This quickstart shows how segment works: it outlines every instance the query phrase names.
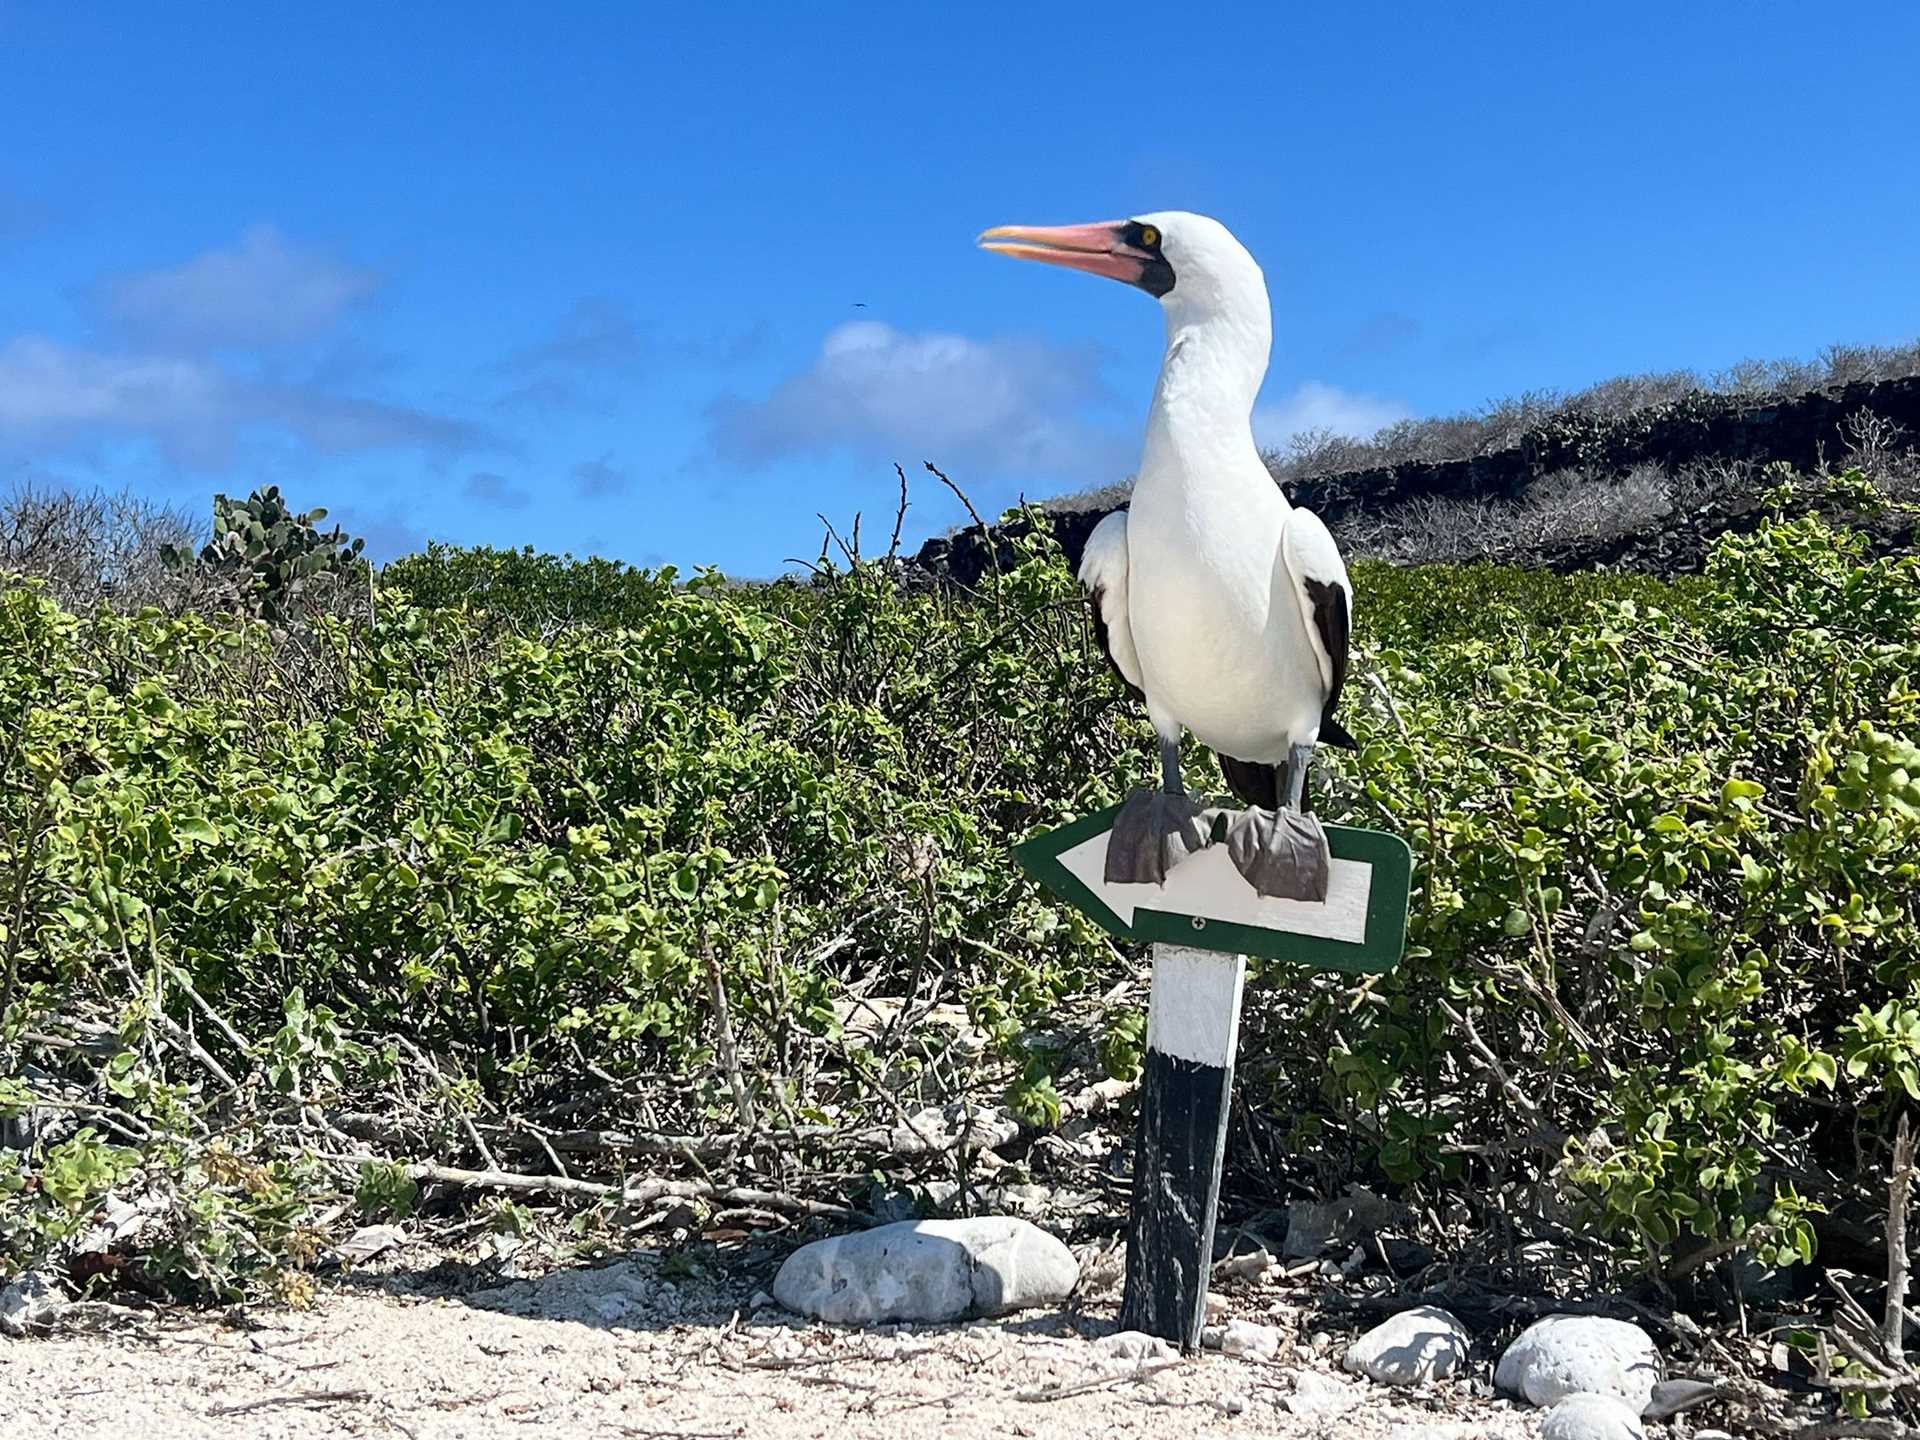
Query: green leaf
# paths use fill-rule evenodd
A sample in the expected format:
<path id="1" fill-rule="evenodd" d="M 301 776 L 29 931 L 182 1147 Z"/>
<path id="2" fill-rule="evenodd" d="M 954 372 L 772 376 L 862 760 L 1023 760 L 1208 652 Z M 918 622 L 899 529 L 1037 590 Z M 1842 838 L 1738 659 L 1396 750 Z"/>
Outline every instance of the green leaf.
<path id="1" fill-rule="evenodd" d="M 202 815 L 190 814 L 176 817 L 172 823 L 175 834 L 184 839 L 207 845 L 217 844 L 221 837 L 218 829 Z"/>

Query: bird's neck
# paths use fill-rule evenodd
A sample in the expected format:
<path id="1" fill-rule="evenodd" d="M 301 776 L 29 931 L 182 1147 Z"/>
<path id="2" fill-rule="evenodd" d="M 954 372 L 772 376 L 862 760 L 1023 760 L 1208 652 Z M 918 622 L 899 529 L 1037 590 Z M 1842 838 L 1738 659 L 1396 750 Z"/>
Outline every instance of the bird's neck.
<path id="1" fill-rule="evenodd" d="M 1250 416 L 1268 364 L 1272 328 L 1265 303 L 1256 306 L 1192 315 L 1168 309 L 1168 343 L 1155 393 L 1141 465 L 1141 478 L 1154 474 L 1183 477 L 1240 475 L 1249 471 L 1247 461 L 1259 465 Z"/>

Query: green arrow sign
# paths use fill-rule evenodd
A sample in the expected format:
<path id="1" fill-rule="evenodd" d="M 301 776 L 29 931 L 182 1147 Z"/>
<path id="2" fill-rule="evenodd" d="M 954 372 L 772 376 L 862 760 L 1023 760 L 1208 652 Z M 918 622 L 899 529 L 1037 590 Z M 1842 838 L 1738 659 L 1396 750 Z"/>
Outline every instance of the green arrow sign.
<path id="1" fill-rule="evenodd" d="M 1103 877 L 1107 840 L 1118 804 L 1055 830 L 1034 836 L 1014 847 L 1018 862 L 1041 884 L 1119 938 L 1262 957 L 1327 969 L 1371 973 L 1391 971 L 1404 951 L 1412 860 L 1406 841 L 1388 832 L 1327 825 L 1331 856 L 1328 898 L 1323 903 L 1260 897 L 1235 870 L 1223 844 L 1217 843 L 1188 857 L 1173 869 L 1164 885 L 1107 883 Z"/>

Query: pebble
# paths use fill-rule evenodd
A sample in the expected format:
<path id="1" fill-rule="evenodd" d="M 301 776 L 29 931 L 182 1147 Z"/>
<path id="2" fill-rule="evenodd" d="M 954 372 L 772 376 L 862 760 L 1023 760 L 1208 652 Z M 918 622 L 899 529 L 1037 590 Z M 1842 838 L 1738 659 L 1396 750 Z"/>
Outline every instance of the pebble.
<path id="1" fill-rule="evenodd" d="M 395 1224 L 378 1224 L 361 1227 L 337 1247 L 337 1255 L 342 1262 L 350 1265 L 362 1263 L 386 1251 L 405 1243 L 407 1235 L 403 1227 Z"/>
<path id="2" fill-rule="evenodd" d="M 1225 1356 L 1262 1361 L 1271 1361 L 1277 1357 L 1283 1338 L 1281 1331 L 1275 1327 L 1244 1320 L 1235 1319 L 1227 1322 L 1221 1329 L 1219 1348 Z"/>
<path id="3" fill-rule="evenodd" d="M 1417 1385 L 1452 1374 L 1466 1363 L 1472 1342 L 1462 1323 L 1448 1311 L 1434 1306 L 1421 1306 L 1401 1312 L 1366 1332 L 1349 1347 L 1343 1359 L 1344 1368 L 1380 1383 L 1398 1386 Z"/>
<path id="4" fill-rule="evenodd" d="M 1265 1248 L 1258 1248 L 1251 1252 L 1233 1256 L 1220 1262 L 1216 1267 L 1216 1277 L 1224 1279 L 1238 1279 L 1256 1283 L 1260 1282 L 1277 1263 Z"/>
<path id="5" fill-rule="evenodd" d="M 1243 1414 L 1248 1404 L 1246 1397 L 1238 1392 L 1230 1391 L 1223 1391 L 1214 1397 L 1213 1404 L 1223 1414 L 1231 1416 Z"/>
<path id="6" fill-rule="evenodd" d="M 1547 1412 L 1539 1430 L 1540 1440 L 1644 1440 L 1645 1433 L 1639 1417 L 1628 1402 L 1613 1395 L 1577 1392 L 1559 1399 Z"/>
<path id="7" fill-rule="evenodd" d="M 1302 1369 L 1294 1374 L 1294 1392 L 1284 1397 L 1279 1404 L 1288 1413 L 1305 1417 L 1327 1418 L 1339 1415 L 1359 1404 L 1362 1398 L 1361 1388 L 1315 1371 Z"/>
<path id="8" fill-rule="evenodd" d="M 871 1324 L 893 1321 L 944 1322 L 1003 1314 L 1065 1300 L 1078 1280 L 1078 1264 L 1063 1243 L 1026 1220 L 1010 1217 L 976 1217 L 968 1219 L 901 1222 L 814 1242 L 795 1251 L 780 1268 L 772 1288 L 776 1298 L 789 1309 L 834 1323 Z"/>
<path id="9" fill-rule="evenodd" d="M 52 1321 L 67 1304 L 58 1280 L 40 1272 L 28 1272 L 0 1291 L 0 1333 L 16 1336 L 26 1336 L 34 1327 Z"/>
<path id="10" fill-rule="evenodd" d="M 1661 1359 L 1653 1341 L 1638 1327 L 1626 1321 L 1592 1316 L 1556 1315 L 1535 1322 L 1508 1347 L 1496 1366 L 1495 1383 L 1503 1391 L 1521 1396 L 1535 1405 L 1548 1406 L 1568 1395 L 1584 1392 L 1618 1397 L 1629 1404 L 1636 1418 L 1647 1408 L 1655 1385 L 1661 1378 Z"/>
<path id="11" fill-rule="evenodd" d="M 1236 1318 L 1223 1325 L 1207 1325 L 1201 1331 L 1202 1348 L 1219 1351 L 1228 1357 L 1267 1361 L 1277 1358 L 1284 1337 L 1279 1328 Z"/>
<path id="12" fill-rule="evenodd" d="M 1171 1345 L 1163 1339 L 1133 1330 L 1127 1330 L 1105 1336 L 1093 1342 L 1093 1347 L 1103 1358 L 1140 1362 L 1172 1357 L 1176 1353 Z"/>

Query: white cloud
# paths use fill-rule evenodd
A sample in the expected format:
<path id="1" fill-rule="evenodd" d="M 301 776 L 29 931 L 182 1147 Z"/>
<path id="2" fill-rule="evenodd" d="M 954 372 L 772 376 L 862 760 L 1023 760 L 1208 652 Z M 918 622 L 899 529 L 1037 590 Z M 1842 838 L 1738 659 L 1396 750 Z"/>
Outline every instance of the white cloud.
<path id="1" fill-rule="evenodd" d="M 271 224 L 258 224 L 247 229 L 234 249 L 209 251 L 180 265 L 106 278 L 97 291 L 102 310 L 128 333 L 164 347 L 191 349 L 272 346 L 308 340 L 328 330 L 348 308 L 371 295 L 380 283 L 379 275 L 292 244 Z"/>
<path id="2" fill-rule="evenodd" d="M 1355 439 L 1366 439 L 1389 424 L 1410 417 L 1411 411 L 1398 401 L 1344 391 L 1324 382 L 1308 381 L 1278 401 L 1256 407 L 1252 422 L 1257 441 L 1263 446 L 1283 448 L 1294 435 L 1320 431 Z"/>
<path id="3" fill-rule="evenodd" d="M 452 453 L 485 444 L 485 437 L 465 423 L 406 407 L 331 393 L 311 387 L 247 379 L 204 359 L 172 355 L 104 352 L 71 346 L 40 336 L 24 335 L 0 344 L 0 439 L 43 445 L 106 435 L 149 439 L 174 463 L 211 470 L 227 467 L 242 435 L 260 428 L 288 433 L 317 451 L 331 453 L 417 447 Z"/>
<path id="4" fill-rule="evenodd" d="M 1082 407 L 1102 394 L 1093 349 L 1006 338 L 979 340 L 955 334 L 904 332 L 877 320 L 842 323 L 827 335 L 813 363 L 760 399 L 726 398 L 710 415 L 713 445 L 721 457 L 750 467 L 793 455 L 856 449 L 880 455 L 1029 475 L 1111 478 L 1128 457 L 1115 440 L 1083 419 Z"/>

